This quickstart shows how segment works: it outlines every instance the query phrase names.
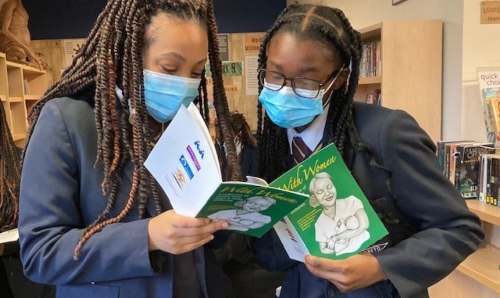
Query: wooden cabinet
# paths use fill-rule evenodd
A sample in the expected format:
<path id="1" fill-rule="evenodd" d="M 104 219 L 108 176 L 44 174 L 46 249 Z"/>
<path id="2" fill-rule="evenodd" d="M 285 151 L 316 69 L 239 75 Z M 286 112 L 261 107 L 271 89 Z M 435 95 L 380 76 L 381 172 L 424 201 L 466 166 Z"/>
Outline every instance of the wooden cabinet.
<path id="1" fill-rule="evenodd" d="M 360 30 L 362 43 L 379 42 L 380 46 L 381 74 L 373 77 L 361 77 L 355 99 L 361 101 L 365 101 L 366 95 L 372 93 L 374 89 L 381 89 L 381 105 L 389 108 L 405 110 L 413 116 L 435 142 L 441 138 L 442 90 L 442 54 L 443 22 L 438 20 L 423 20 L 421 21 L 387 21 Z"/>
<path id="2" fill-rule="evenodd" d="M 498 247 L 500 240 L 500 207 L 493 206 L 476 200 L 467 200 L 467 204 L 470 210 L 476 214 L 481 218 L 486 237 L 485 241 L 477 251 L 472 254 L 463 262 L 458 267 L 458 268 L 442 281 L 430 288 L 429 290 L 431 298 L 449 297 L 460 298 L 467 298 L 471 297 L 480 298 L 487 298 L 500 297 L 500 248 Z"/>
<path id="3" fill-rule="evenodd" d="M 0 53 L 0 98 L 6 113 L 7 122 L 11 131 L 13 138 L 17 145 L 22 146 L 26 137 L 28 125 L 27 116 L 31 108 L 36 101 L 41 98 L 47 87 L 47 81 L 46 72 L 25 65 L 7 61 L 4 53 Z"/>

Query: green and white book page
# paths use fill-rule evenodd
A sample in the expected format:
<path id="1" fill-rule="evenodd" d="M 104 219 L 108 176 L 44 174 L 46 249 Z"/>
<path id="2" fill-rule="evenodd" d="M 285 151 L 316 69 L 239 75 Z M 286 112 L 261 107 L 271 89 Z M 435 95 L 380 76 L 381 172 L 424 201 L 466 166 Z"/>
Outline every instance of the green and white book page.
<path id="1" fill-rule="evenodd" d="M 308 195 L 309 199 L 299 207 L 290 213 L 274 227 L 290 258 L 303 262 L 305 254 L 334 259 L 343 259 L 365 250 L 389 233 L 378 217 L 342 159 L 340 154 L 334 144 L 330 144 L 284 174 L 269 185 L 288 190 L 300 192 Z"/>

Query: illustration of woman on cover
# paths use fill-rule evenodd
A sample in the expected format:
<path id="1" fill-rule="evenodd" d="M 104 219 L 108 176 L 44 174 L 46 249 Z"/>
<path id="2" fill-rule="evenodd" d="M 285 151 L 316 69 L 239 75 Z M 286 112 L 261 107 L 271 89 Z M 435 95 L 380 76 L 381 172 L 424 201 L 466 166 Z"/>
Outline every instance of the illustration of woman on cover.
<path id="1" fill-rule="evenodd" d="M 259 228 L 271 222 L 271 217 L 260 213 L 262 211 L 267 209 L 277 202 L 273 199 L 268 197 L 258 196 L 254 196 L 243 200 L 235 202 L 236 209 L 221 210 L 208 216 L 208 218 L 227 221 L 229 225 L 228 229 L 234 230 L 245 231 Z"/>
<path id="2" fill-rule="evenodd" d="M 354 252 L 360 248 L 362 244 L 370 238 L 370 234 L 367 230 L 369 226 L 369 221 L 366 213 L 360 200 L 352 195 L 344 199 L 337 200 L 337 192 L 329 174 L 325 172 L 318 172 L 312 179 L 309 186 L 310 198 L 310 204 L 313 208 L 321 206 L 323 210 L 315 224 L 315 239 L 319 243 L 321 252 L 325 254 L 334 254 L 339 255 Z"/>

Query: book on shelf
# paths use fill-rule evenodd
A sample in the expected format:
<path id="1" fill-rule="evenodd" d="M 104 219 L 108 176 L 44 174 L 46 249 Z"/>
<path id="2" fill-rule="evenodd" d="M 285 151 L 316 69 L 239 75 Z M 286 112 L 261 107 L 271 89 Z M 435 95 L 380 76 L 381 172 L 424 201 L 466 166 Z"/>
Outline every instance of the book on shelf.
<path id="1" fill-rule="evenodd" d="M 272 228 L 274 224 L 298 206 L 308 198 L 306 194 L 270 186 L 263 180 L 253 177 L 248 182 L 228 181 L 223 182 L 218 157 L 207 127 L 197 108 L 192 104 L 187 108 L 182 106 L 157 143 L 145 162 L 145 166 L 155 178 L 167 195 L 172 206 L 176 213 L 186 216 L 210 218 L 216 220 L 226 220 L 230 224 L 229 229 L 253 236 L 259 237 Z"/>
<path id="2" fill-rule="evenodd" d="M 362 57 L 360 63 L 360 77 L 368 77 L 381 76 L 382 71 L 381 54 L 381 41 L 371 41 L 369 42 L 364 42 L 362 45 Z"/>
<path id="3" fill-rule="evenodd" d="M 470 144 L 474 142 L 472 141 L 458 141 L 456 142 L 446 142 L 444 145 L 444 165 L 443 163 L 444 170 L 443 172 L 446 177 L 453 183 L 455 182 L 455 166 L 457 158 L 456 147 L 461 144 Z"/>
<path id="4" fill-rule="evenodd" d="M 497 144 L 500 142 L 500 67 L 490 67 L 488 68 L 477 68 L 477 73 L 480 92 L 480 96 L 482 103 L 483 111 L 485 119 L 486 130 L 488 141 Z"/>
<path id="5" fill-rule="evenodd" d="M 375 88 L 377 89 L 373 89 L 371 92 L 367 93 L 365 102 L 368 104 L 379 105 L 380 105 L 381 101 L 381 89 Z"/>
<path id="6" fill-rule="evenodd" d="M 436 155 L 437 153 L 438 162 L 440 167 L 445 175 L 445 166 L 449 165 L 448 164 L 448 162 L 445 162 L 445 154 L 446 154 L 445 150 L 450 148 L 448 147 L 449 148 L 444 147 L 448 144 L 460 142 L 462 141 L 452 141 L 438 140 L 436 144 L 437 150 Z M 468 141 L 466 142 L 470 142 L 472 141 Z"/>
<path id="7" fill-rule="evenodd" d="M 471 144 L 460 144 L 456 146 L 455 177 L 454 184 L 461 194 L 463 198 L 468 199 L 477 198 L 480 172 L 480 161 L 481 155 L 495 153 L 494 143 L 473 143 Z"/>
<path id="8" fill-rule="evenodd" d="M 29 83 L 27 79 L 24 79 L 23 84 L 24 91 L 24 95 L 30 95 Z"/>
<path id="9" fill-rule="evenodd" d="M 294 167 L 271 183 L 272 186 L 308 194 L 309 199 L 278 222 L 274 228 L 291 259 L 303 261 L 306 254 L 334 259 L 343 259 L 366 250 L 374 249 L 373 244 L 389 233 L 386 229 L 348 169 L 336 147 L 332 144 L 320 150 L 298 165 Z"/>
<path id="10" fill-rule="evenodd" d="M 478 200 L 494 206 L 500 206 L 499 193 L 500 195 L 500 154 L 484 154 L 481 156 L 480 167 L 480 172 L 478 192 Z"/>

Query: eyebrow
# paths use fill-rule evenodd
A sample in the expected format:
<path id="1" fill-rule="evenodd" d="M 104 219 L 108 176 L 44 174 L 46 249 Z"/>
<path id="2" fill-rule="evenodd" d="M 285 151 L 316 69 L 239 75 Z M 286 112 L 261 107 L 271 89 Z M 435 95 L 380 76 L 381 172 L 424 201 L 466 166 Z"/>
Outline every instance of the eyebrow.
<path id="1" fill-rule="evenodd" d="M 305 73 L 318 72 L 318 68 L 313 66 L 304 66 L 306 67 L 301 67 L 300 70 L 301 73 Z M 284 70 L 283 69 L 282 66 L 273 62 L 268 60 L 267 62 L 280 71 Z"/>
<path id="2" fill-rule="evenodd" d="M 169 53 L 165 53 L 160 56 L 166 56 L 173 57 L 183 62 L 187 61 L 186 60 L 185 57 L 180 54 L 176 52 L 167 52 Z"/>
<path id="3" fill-rule="evenodd" d="M 179 53 L 177 52 L 169 52 L 161 55 L 161 56 L 166 57 L 172 57 L 177 59 L 181 61 L 182 62 L 186 62 L 186 58 Z M 196 65 L 201 64 L 205 64 L 207 60 L 207 58 L 204 58 L 195 63 Z"/>

